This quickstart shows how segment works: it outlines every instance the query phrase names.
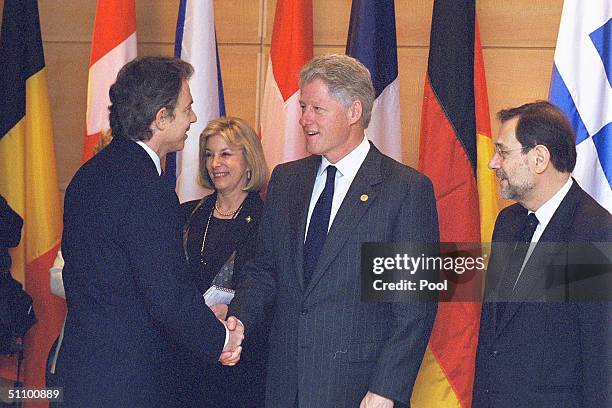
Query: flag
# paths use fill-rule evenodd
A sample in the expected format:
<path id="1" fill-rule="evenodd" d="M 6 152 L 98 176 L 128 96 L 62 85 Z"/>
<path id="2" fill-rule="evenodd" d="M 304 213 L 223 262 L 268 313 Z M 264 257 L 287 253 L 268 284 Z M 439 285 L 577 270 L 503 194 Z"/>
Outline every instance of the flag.
<path id="1" fill-rule="evenodd" d="M 486 243 L 491 242 L 494 227 L 498 212 L 496 180 L 494 172 L 487 167 L 493 155 L 493 146 L 485 71 L 477 15 L 475 17 L 474 75 L 474 87 L 477 151 L 477 182 L 479 198 L 481 242 Z"/>
<path id="2" fill-rule="evenodd" d="M 587 2 L 576 0 L 566 0 L 564 4 L 556 46 L 549 96 L 549 100 L 560 108 L 568 117 L 576 132 L 577 163 L 573 175 L 581 186 L 607 210 L 612 213 L 612 34 L 612 0 L 592 0 Z"/>
<path id="3" fill-rule="evenodd" d="M 366 132 L 367 137 L 384 153 L 401 162 L 402 158 L 402 142 L 400 112 L 400 104 L 394 0 L 353 0 L 350 19 L 346 53 L 362 62 L 370 71 L 375 91 L 376 99 L 374 103 L 371 120 Z"/>
<path id="4" fill-rule="evenodd" d="M 276 7 L 270 53 L 261 110 L 261 130 L 262 143 L 268 166 L 272 169 L 278 164 L 307 156 L 306 143 L 299 121 L 301 114 L 301 109 L 299 103 L 299 72 L 302 66 L 313 58 L 312 0 L 277 0 Z"/>
<path id="5" fill-rule="evenodd" d="M 98 0 L 94 25 L 88 77 L 86 124 L 86 135 L 84 140 L 82 160 L 86 161 L 93 156 L 94 148 L 100 139 L 103 132 L 109 131 L 109 113 L 108 108 L 110 104 L 109 89 L 114 82 L 121 67 L 136 57 L 137 53 L 135 6 L 135 0 Z"/>
<path id="6" fill-rule="evenodd" d="M 485 167 L 492 154 L 492 145 L 483 61 L 476 20 L 474 1 L 434 0 L 428 67 L 424 90 L 419 151 L 419 167 L 433 182 L 439 216 L 441 241 L 476 243 L 490 240 L 495 218 L 497 213 L 494 174 Z M 412 407 L 471 407 L 480 314 L 480 302 L 440 302 L 433 330 L 412 396 Z M 479 286 L 480 279 L 474 279 L 466 284 Z M 480 293 L 480 286 L 474 289 Z"/>
<path id="7" fill-rule="evenodd" d="M 60 330 L 65 312 L 65 306 L 62 300 L 51 295 L 49 271 L 58 250 L 62 228 L 60 202 L 56 171 L 50 108 L 37 2 L 36 0 L 4 0 L 2 28 L 0 36 L 0 58 L 2 65 L 2 74 L 0 78 L 0 93 L 3 97 L 3 103 L 0 109 L 0 192 L 14 209 L 24 218 L 24 230 L 20 246 L 13 253 L 13 273 L 16 278 L 25 283 L 26 290 L 33 298 L 35 311 L 38 321 L 25 337 L 24 381 L 28 387 L 43 388 L 45 383 L 45 366 L 48 352 Z M 14 375 L 14 368 L 8 360 L 0 360 L 0 376 Z"/>
<path id="8" fill-rule="evenodd" d="M 213 0 L 180 0 L 175 42 L 175 56 L 194 65 L 195 72 L 189 82 L 194 102 L 193 109 L 197 116 L 197 122 L 191 125 L 184 149 L 180 152 L 169 154 L 166 160 L 166 174 L 176 176 L 176 189 L 180 202 L 198 199 L 206 195 L 208 191 L 198 183 L 199 167 L 199 137 L 209 121 L 225 115 L 225 110 L 220 66 L 216 41 L 213 4 Z"/>

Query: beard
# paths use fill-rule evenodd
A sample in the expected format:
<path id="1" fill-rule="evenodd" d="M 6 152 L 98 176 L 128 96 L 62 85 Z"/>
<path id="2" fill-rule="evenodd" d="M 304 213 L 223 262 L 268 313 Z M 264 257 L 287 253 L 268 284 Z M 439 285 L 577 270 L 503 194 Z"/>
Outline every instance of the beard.
<path id="1" fill-rule="evenodd" d="M 525 178 L 519 182 L 511 181 L 502 169 L 496 171 L 497 178 L 501 181 L 505 180 L 506 184 L 501 187 L 500 195 L 505 199 L 513 200 L 518 202 L 522 202 L 528 193 L 532 191 L 535 186 L 532 180 Z"/>

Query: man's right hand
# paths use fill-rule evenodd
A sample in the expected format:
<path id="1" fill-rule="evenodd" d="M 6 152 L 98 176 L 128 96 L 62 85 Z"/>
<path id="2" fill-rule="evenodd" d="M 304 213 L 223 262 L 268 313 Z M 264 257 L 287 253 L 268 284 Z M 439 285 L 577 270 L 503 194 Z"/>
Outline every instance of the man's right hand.
<path id="1" fill-rule="evenodd" d="M 219 359 L 219 360 L 223 365 L 232 366 L 238 363 L 242 349 L 241 345 L 244 338 L 244 327 L 240 321 L 235 317 L 231 315 L 226 322 L 222 321 L 229 331 L 230 338 Z"/>

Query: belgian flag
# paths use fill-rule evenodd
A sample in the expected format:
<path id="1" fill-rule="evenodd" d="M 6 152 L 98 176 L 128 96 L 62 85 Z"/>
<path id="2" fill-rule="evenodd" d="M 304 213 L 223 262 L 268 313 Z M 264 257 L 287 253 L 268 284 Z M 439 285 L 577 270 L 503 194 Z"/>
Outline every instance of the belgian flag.
<path id="1" fill-rule="evenodd" d="M 51 294 L 49 272 L 59 247 L 62 228 L 60 202 L 56 171 L 50 108 L 37 2 L 36 0 L 4 0 L 0 41 L 0 60 L 1 64 L 0 89 L 2 100 L 0 107 L 0 192 L 14 209 L 24 218 L 24 230 L 21 243 L 11 254 L 13 259 L 12 275 L 25 285 L 26 290 L 34 298 L 34 308 L 38 321 L 28 333 L 25 340 L 24 382 L 31 387 L 43 387 L 45 383 L 44 376 L 47 354 L 61 327 L 65 314 L 65 302 Z M 0 363 L 0 376 L 14 376 L 14 361 L 3 359 Z"/>
<path id="2" fill-rule="evenodd" d="M 492 155 L 492 142 L 484 67 L 475 9 L 475 1 L 434 0 L 428 67 L 424 90 L 420 135 L 419 170 L 426 174 L 433 182 L 439 216 L 441 241 L 474 243 L 490 241 L 497 211 L 494 174 L 486 166 Z M 480 315 L 480 302 L 440 302 L 434 327 L 412 397 L 412 407 L 471 407 L 473 381 Z M 466 285 L 473 285 L 474 293 L 479 292 L 483 276 L 477 276 Z"/>

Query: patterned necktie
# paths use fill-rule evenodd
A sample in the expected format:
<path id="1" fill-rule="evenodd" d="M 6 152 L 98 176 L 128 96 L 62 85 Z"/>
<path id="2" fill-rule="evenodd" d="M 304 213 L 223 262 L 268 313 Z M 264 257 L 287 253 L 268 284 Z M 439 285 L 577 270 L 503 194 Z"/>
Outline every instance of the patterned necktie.
<path id="1" fill-rule="evenodd" d="M 499 297 L 500 301 L 497 305 L 497 318 L 498 322 L 503 314 L 507 302 L 511 296 L 518 279 L 534 233 L 539 223 L 535 213 L 530 213 L 526 218 L 522 228 L 518 233 L 516 237 L 516 245 L 502 279 L 499 292 Z"/>
<path id="2" fill-rule="evenodd" d="M 334 191 L 334 186 L 336 171 L 336 167 L 329 165 L 326 170 L 327 174 L 326 181 L 324 189 L 318 199 L 312 213 L 310 220 L 303 253 L 304 286 L 307 286 L 316 267 L 318 259 L 326 239 L 328 230 Z"/>

